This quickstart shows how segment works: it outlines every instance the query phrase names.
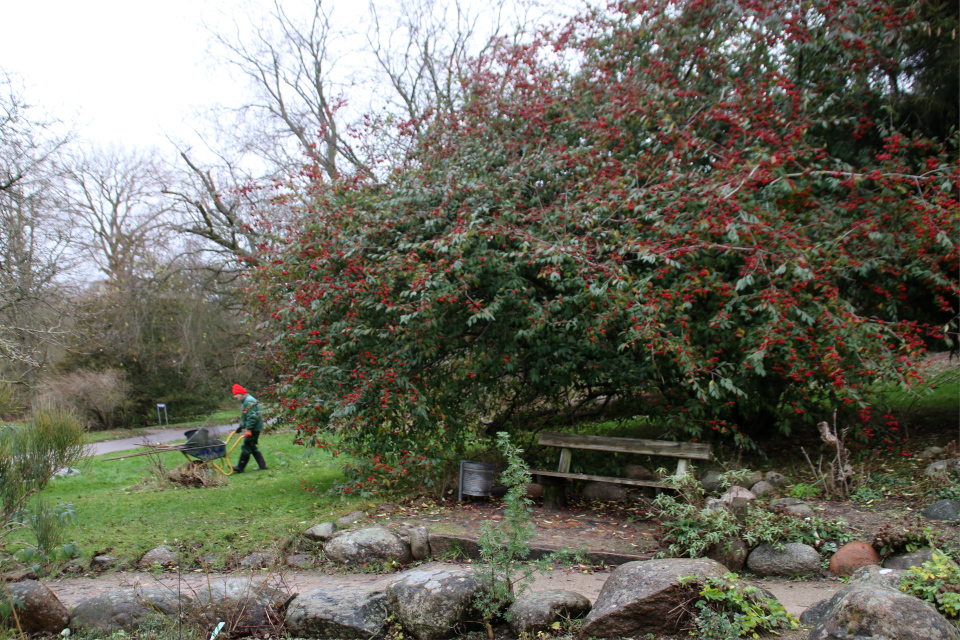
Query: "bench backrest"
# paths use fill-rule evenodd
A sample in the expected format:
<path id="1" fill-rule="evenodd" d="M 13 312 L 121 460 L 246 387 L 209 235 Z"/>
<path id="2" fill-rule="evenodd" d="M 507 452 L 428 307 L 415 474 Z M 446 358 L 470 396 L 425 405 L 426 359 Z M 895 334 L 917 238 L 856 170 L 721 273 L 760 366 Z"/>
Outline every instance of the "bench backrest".
<path id="1" fill-rule="evenodd" d="M 540 446 L 549 446 L 575 449 L 609 451 L 614 452 L 708 460 L 711 454 L 711 445 L 703 443 L 673 442 L 669 441 L 635 439 L 629 438 L 544 432 L 540 434 L 538 442 Z"/>

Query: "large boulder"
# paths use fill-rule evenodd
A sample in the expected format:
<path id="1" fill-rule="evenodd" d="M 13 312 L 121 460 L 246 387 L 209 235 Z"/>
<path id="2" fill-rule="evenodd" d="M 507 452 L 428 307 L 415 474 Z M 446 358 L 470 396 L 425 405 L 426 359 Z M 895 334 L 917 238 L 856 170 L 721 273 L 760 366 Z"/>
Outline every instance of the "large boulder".
<path id="1" fill-rule="evenodd" d="M 772 484 L 766 481 L 761 481 L 754 484 L 750 487 L 750 492 L 754 494 L 755 496 L 760 497 L 771 495 L 776 493 L 776 487 Z"/>
<path id="2" fill-rule="evenodd" d="M 471 568 L 463 569 L 434 564 L 430 564 L 402 573 L 386 587 L 387 604 L 405 631 L 419 640 L 439 640 L 457 635 L 455 628 L 459 623 L 479 620 L 480 616 L 473 605 L 476 597 L 486 589 L 481 575 Z"/>
<path id="3" fill-rule="evenodd" d="M 733 504 L 734 500 L 740 498 L 748 501 L 752 501 L 756 499 L 756 495 L 746 488 L 735 485 L 729 488 L 721 497 L 722 501 L 726 504 L 729 505 Z"/>
<path id="4" fill-rule="evenodd" d="M 825 611 L 817 622 L 806 616 L 806 622 L 814 624 L 808 640 L 853 640 L 863 638 L 886 638 L 900 640 L 960 640 L 960 632 L 928 603 L 886 586 L 867 583 L 859 583 L 841 590 L 825 605 L 818 603 L 814 608 Z"/>
<path id="5" fill-rule="evenodd" d="M 554 623 L 561 619 L 574 619 L 583 617 L 591 610 L 591 603 L 584 595 L 568 590 L 545 590 L 524 594 L 511 605 L 506 616 L 512 630 L 517 636 L 528 635 L 533 636 L 541 631 L 545 631 Z"/>
<path id="6" fill-rule="evenodd" d="M 848 585 L 867 584 L 883 586 L 898 589 L 904 572 L 900 570 L 880 567 L 876 565 L 869 565 L 856 570 L 850 577 L 848 581 Z"/>
<path id="7" fill-rule="evenodd" d="M 769 471 L 765 476 L 765 481 L 778 488 L 785 486 L 789 483 L 789 479 L 782 474 L 774 471 Z"/>
<path id="8" fill-rule="evenodd" d="M 633 464 L 625 465 L 622 471 L 623 477 L 638 480 L 656 480 L 656 475 L 643 465 Z"/>
<path id="9" fill-rule="evenodd" d="M 822 600 L 804 610 L 800 617 L 800 621 L 807 626 L 817 626 L 825 619 L 835 604 L 854 588 L 866 586 L 878 586 L 898 590 L 903 575 L 903 571 L 885 568 L 874 565 L 869 565 L 856 570 L 850 577 L 846 586 L 837 591 L 832 598 Z"/>
<path id="10" fill-rule="evenodd" d="M 149 568 L 156 564 L 163 566 L 175 565 L 178 561 L 178 556 L 177 551 L 173 548 L 165 545 L 161 545 L 144 554 L 137 565 L 143 568 Z"/>
<path id="11" fill-rule="evenodd" d="M 314 559 L 311 555 L 299 553 L 295 553 L 287 556 L 284 559 L 284 564 L 291 569 L 308 570 L 314 568 Z"/>
<path id="12" fill-rule="evenodd" d="M 19 569 L 0 574 L 0 583 L 6 582 L 10 583 L 23 581 L 26 580 L 37 580 L 40 578 L 33 569 Z"/>
<path id="13" fill-rule="evenodd" d="M 91 568 L 100 569 L 104 569 L 112 567 L 120 563 L 118 558 L 105 554 L 101 554 L 92 558 L 91 563 Z"/>
<path id="14" fill-rule="evenodd" d="M 810 506 L 804 503 L 799 499 L 787 497 L 778 499 L 771 502 L 770 507 L 776 512 L 782 512 L 802 518 L 815 517 L 815 512 Z"/>
<path id="15" fill-rule="evenodd" d="M 337 519 L 336 524 L 340 527 L 349 527 L 366 518 L 366 513 L 358 510 L 350 513 Z"/>
<path id="16" fill-rule="evenodd" d="M 175 616 L 181 608 L 189 608 L 193 600 L 185 594 L 162 586 L 119 590 L 100 594 L 81 602 L 72 611 L 72 627 L 110 632 L 135 630 L 149 617 L 157 613 L 161 613 L 168 616 Z"/>
<path id="17" fill-rule="evenodd" d="M 270 567 L 276 565 L 278 561 L 278 557 L 276 553 L 270 552 L 254 552 L 240 561 L 239 565 L 244 568 L 253 569 L 258 569 Z"/>
<path id="18" fill-rule="evenodd" d="M 764 543 L 760 545 L 751 552 L 747 559 L 747 569 L 758 576 L 781 576 L 808 575 L 817 573 L 821 570 L 819 553 L 811 546 L 799 543 L 786 543 L 783 549 L 778 549 L 772 545 Z"/>
<path id="19" fill-rule="evenodd" d="M 721 475 L 719 471 L 713 470 L 707 470 L 701 477 L 699 481 L 704 490 L 709 493 L 719 492 L 722 488 L 722 484 L 720 478 Z"/>
<path id="20" fill-rule="evenodd" d="M 711 545 L 707 550 L 704 556 L 725 566 L 730 572 L 738 572 L 742 570 L 744 566 L 749 552 L 749 548 L 745 541 L 738 539 L 734 539 Z"/>
<path id="21" fill-rule="evenodd" d="M 784 508 L 784 512 L 802 519 L 815 518 L 817 513 L 809 505 L 801 503 L 796 505 L 791 505 Z"/>
<path id="22" fill-rule="evenodd" d="M 924 562 L 933 561 L 933 555 L 931 550 L 926 548 L 911 552 L 904 552 L 892 554 L 883 561 L 883 568 L 902 570 L 907 570 L 913 567 L 920 567 Z"/>
<path id="23" fill-rule="evenodd" d="M 52 591 L 38 581 L 30 579 L 8 584 L 7 588 L 12 599 L 20 602 L 21 606 L 17 607 L 17 618 L 23 631 L 27 633 L 58 633 L 68 626 L 70 619 L 70 614 Z"/>
<path id="24" fill-rule="evenodd" d="M 942 460 L 929 464 L 923 473 L 928 476 L 940 476 L 948 473 L 952 471 L 956 471 L 960 470 L 960 458 L 950 460 Z"/>
<path id="25" fill-rule="evenodd" d="M 935 520 L 953 522 L 957 521 L 960 516 L 960 501 L 944 499 L 936 502 L 925 509 L 921 514 L 926 518 Z"/>
<path id="26" fill-rule="evenodd" d="M 658 634 L 674 634 L 687 625 L 689 613 L 679 605 L 697 594 L 696 587 L 681 583 L 683 578 L 695 576 L 699 582 L 711 577 L 722 577 L 727 571 L 724 566 L 712 560 L 702 559 L 667 559 L 631 562 L 618 567 L 606 581 L 590 613 L 584 621 L 581 631 L 583 637 L 604 637 L 635 636 L 647 633 Z"/>
<path id="27" fill-rule="evenodd" d="M 786 497 L 784 498 L 780 498 L 773 501 L 770 504 L 771 509 L 777 510 L 780 509 L 784 509 L 789 506 L 793 506 L 803 504 L 803 501 L 799 499 L 790 497 Z"/>
<path id="28" fill-rule="evenodd" d="M 288 600 L 288 595 L 283 591 L 264 582 L 250 577 L 215 580 L 196 589 L 196 600 L 188 611 L 188 616 L 198 622 L 214 625 L 221 621 L 226 622 L 225 633 L 232 633 L 242 628 L 254 629 L 271 625 L 269 613 Z"/>
<path id="29" fill-rule="evenodd" d="M 324 542 L 334 536 L 338 529 L 336 524 L 331 522 L 325 522 L 313 526 L 304 531 L 302 535 L 307 539 L 316 542 Z"/>
<path id="30" fill-rule="evenodd" d="M 288 606 L 285 617 L 285 628 L 297 637 L 318 638 L 370 638 L 379 634 L 385 623 L 388 613 L 383 583 L 378 585 L 353 587 L 327 586 L 298 595 Z"/>
<path id="31" fill-rule="evenodd" d="M 402 564 L 411 562 L 411 555 L 409 546 L 396 535 L 384 527 L 376 526 L 342 533 L 328 540 L 324 548 L 324 552 L 328 559 L 346 564 L 357 565 L 373 562 L 387 562 L 394 561 Z"/>
<path id="32" fill-rule="evenodd" d="M 837 551 L 831 558 L 829 564 L 830 571 L 836 575 L 846 577 L 852 575 L 856 570 L 869 565 L 880 565 L 879 555 L 871 545 L 863 542 L 854 541 L 846 544 Z"/>
<path id="33" fill-rule="evenodd" d="M 428 529 L 425 527 L 416 527 L 411 529 L 408 535 L 408 539 L 411 555 L 414 560 L 424 560 L 431 557 L 430 536 Z"/>
<path id="34" fill-rule="evenodd" d="M 625 488 L 618 484 L 602 482 L 591 482 L 586 484 L 582 492 L 582 497 L 586 500 L 590 500 L 616 502 L 621 502 L 627 500 L 627 492 Z"/>

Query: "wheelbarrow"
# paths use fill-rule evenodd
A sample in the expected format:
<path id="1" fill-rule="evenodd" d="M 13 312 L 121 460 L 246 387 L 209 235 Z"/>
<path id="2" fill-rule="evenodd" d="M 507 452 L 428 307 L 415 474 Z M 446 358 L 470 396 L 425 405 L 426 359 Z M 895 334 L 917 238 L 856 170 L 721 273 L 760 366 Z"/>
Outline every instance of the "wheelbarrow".
<path id="1" fill-rule="evenodd" d="M 179 450 L 190 460 L 200 465 L 208 463 L 221 473 L 228 476 L 233 474 L 233 467 L 229 462 L 229 458 L 235 448 L 241 441 L 243 437 L 237 437 L 230 446 L 231 439 L 236 435 L 240 436 L 235 432 L 231 432 L 225 441 L 210 436 L 206 428 L 202 428 L 188 430 L 184 434 L 187 439 L 186 443 L 178 446 Z M 224 463 L 217 463 L 220 459 L 224 459 Z"/>
<path id="2" fill-rule="evenodd" d="M 205 427 L 185 431 L 184 435 L 187 439 L 186 443 L 173 445 L 163 443 L 145 444 L 150 450 L 107 459 L 116 460 L 132 457 L 161 453 L 179 451 L 192 463 L 197 466 L 208 464 L 224 475 L 233 475 L 233 468 L 229 461 L 229 457 L 238 444 L 242 441 L 242 436 L 232 431 L 227 437 L 225 441 L 211 436 Z M 235 435 L 240 436 L 233 440 Z"/>

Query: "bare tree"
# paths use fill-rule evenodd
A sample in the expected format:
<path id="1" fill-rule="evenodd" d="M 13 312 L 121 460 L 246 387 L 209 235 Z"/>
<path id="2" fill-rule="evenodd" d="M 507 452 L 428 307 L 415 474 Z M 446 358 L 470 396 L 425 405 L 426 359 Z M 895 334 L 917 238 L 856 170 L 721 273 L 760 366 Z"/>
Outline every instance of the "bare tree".
<path id="1" fill-rule="evenodd" d="M 266 22 L 245 34 L 238 25 L 231 34 L 213 30 L 212 36 L 221 57 L 238 69 L 250 82 L 255 99 L 233 110 L 248 129 L 243 149 L 285 170 L 302 165 L 302 158 L 308 158 L 332 181 L 346 174 L 373 177 L 378 158 L 371 157 L 371 151 L 396 142 L 399 125 L 412 126 L 419 134 L 427 116 L 434 112 L 452 110 L 458 103 L 469 60 L 491 48 L 509 28 L 511 36 L 519 39 L 529 21 L 516 0 L 497 0 L 481 5 L 460 0 L 406 0 L 384 9 L 385 3 L 371 2 L 366 34 L 355 33 L 351 25 L 336 24 L 332 12 L 319 0 L 313 0 L 310 15 L 302 22 L 289 15 L 278 0 L 274 0 Z M 364 115 L 376 119 L 375 135 L 385 136 L 385 140 L 371 140 Z M 393 154 L 402 156 L 402 149 L 394 149 Z"/>
<path id="2" fill-rule="evenodd" d="M 515 0 L 496 0 L 482 6 L 461 0 L 408 0 L 385 9 L 386 3 L 372 3 L 366 35 L 336 22 L 333 12 L 320 0 L 313 0 L 304 20 L 289 14 L 279 0 L 272 0 L 264 20 L 252 27 L 233 24 L 232 31 L 210 30 L 216 55 L 239 71 L 249 81 L 253 98 L 242 105 L 210 112 L 215 160 L 203 161 L 185 145 L 178 144 L 181 160 L 178 177 L 163 190 L 176 199 L 183 219 L 173 228 L 204 240 L 204 250 L 218 253 L 226 272 L 255 262 L 256 244 L 263 239 L 251 223 L 253 213 L 269 213 L 274 192 L 263 187 L 295 184 L 318 177 L 332 183 L 345 177 L 380 179 L 384 169 L 402 162 L 435 113 L 451 111 L 460 103 L 462 82 L 469 72 L 469 60 L 495 46 L 504 31 L 518 38 L 528 21 Z M 414 130 L 414 138 L 399 133 Z"/>
<path id="3" fill-rule="evenodd" d="M 147 260 L 150 253 L 170 244 L 171 240 L 162 233 L 172 207 L 171 201 L 162 194 L 162 171 L 150 153 L 130 151 L 114 146 L 105 148 L 92 147 L 72 154 L 66 172 L 67 180 L 66 205 L 78 228 L 78 239 L 87 255 L 108 278 L 112 286 L 120 286 L 133 280 L 139 264 Z"/>
<path id="4" fill-rule="evenodd" d="M 257 154 L 280 167 L 301 166 L 303 157 L 309 157 L 330 180 L 337 180 L 342 174 L 342 162 L 346 162 L 352 170 L 370 174 L 369 169 L 344 134 L 346 126 L 338 113 L 344 103 L 342 86 L 332 72 L 338 63 L 333 44 L 338 35 L 331 23 L 330 13 L 315 0 L 311 17 L 302 24 L 291 18 L 278 0 L 274 0 L 268 23 L 256 28 L 247 36 L 237 26 L 231 35 L 213 31 L 213 39 L 225 53 L 225 58 L 250 80 L 255 100 L 236 109 L 240 115 L 252 118 L 258 135 L 249 136 L 247 143 Z"/>
<path id="5" fill-rule="evenodd" d="M 14 379 L 19 383 L 30 384 L 49 361 L 50 349 L 61 345 L 67 334 L 65 318 L 67 311 L 62 286 L 56 279 L 72 265 L 67 254 L 70 241 L 70 228 L 57 215 L 61 182 L 54 161 L 69 137 L 60 124 L 39 114 L 27 104 L 13 79 L 0 71 L 0 377 Z"/>
<path id="6" fill-rule="evenodd" d="M 188 249 L 217 254 L 216 264 L 206 262 L 204 268 L 216 267 L 218 271 L 232 271 L 244 265 L 256 264 L 256 247 L 259 236 L 251 221 L 251 213 L 264 204 L 264 198 L 254 179 L 239 168 L 237 163 L 222 157 L 216 167 L 202 166 L 190 156 L 188 150 L 180 150 L 180 157 L 187 170 L 168 174 L 172 177 L 163 186 L 162 193 L 175 200 L 180 215 L 175 218 L 170 227 L 173 232 L 189 234 L 205 242 L 200 246 L 191 245 Z"/>
<path id="7" fill-rule="evenodd" d="M 436 111 L 452 111 L 460 103 L 462 82 L 469 73 L 468 64 L 470 60 L 485 53 L 496 44 L 504 33 L 511 3 L 506 0 L 495 0 L 482 6 L 457 0 L 445 2 L 435 0 L 405 1 L 389 5 L 387 10 L 371 1 L 369 11 L 371 18 L 366 36 L 368 45 L 377 63 L 377 69 L 388 82 L 392 91 L 379 93 L 378 98 L 389 105 L 389 111 L 407 120 L 417 133 L 421 133 L 425 117 Z M 510 32 L 515 38 L 522 34 L 526 18 L 516 16 Z"/>

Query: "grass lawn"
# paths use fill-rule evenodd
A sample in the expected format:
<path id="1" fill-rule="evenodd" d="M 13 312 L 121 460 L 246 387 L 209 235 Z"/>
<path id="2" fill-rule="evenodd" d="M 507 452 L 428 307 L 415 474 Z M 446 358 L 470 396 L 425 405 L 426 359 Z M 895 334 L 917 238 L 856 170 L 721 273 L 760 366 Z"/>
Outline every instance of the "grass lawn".
<path id="1" fill-rule="evenodd" d="M 214 553 L 221 559 L 239 559 L 253 551 L 278 548 L 309 526 L 356 510 L 360 501 L 322 495 L 340 475 L 336 463 L 329 454 L 313 450 L 311 458 L 299 458 L 305 448 L 293 444 L 290 432 L 261 436 L 260 446 L 270 470 L 250 472 L 257 464 L 252 460 L 246 473 L 223 478 L 223 485 L 206 488 L 185 488 L 169 482 L 160 483 L 152 478 L 150 456 L 108 461 L 112 454 L 91 459 L 79 475 L 57 478 L 43 491 L 42 498 L 50 505 L 71 503 L 76 511 L 77 522 L 66 530 L 65 541 L 77 541 L 85 556 L 108 553 L 125 561 L 135 561 L 146 551 L 160 544 L 177 542 L 197 555 Z M 171 469 L 185 462 L 185 457 L 177 452 L 161 454 L 164 468 Z M 310 493 L 302 488 L 301 480 L 308 480 L 321 494 Z M 239 446 L 231 456 L 234 463 L 239 456 Z"/>

